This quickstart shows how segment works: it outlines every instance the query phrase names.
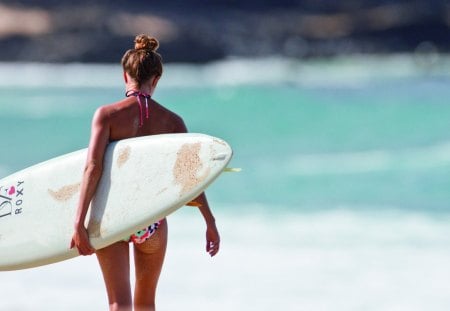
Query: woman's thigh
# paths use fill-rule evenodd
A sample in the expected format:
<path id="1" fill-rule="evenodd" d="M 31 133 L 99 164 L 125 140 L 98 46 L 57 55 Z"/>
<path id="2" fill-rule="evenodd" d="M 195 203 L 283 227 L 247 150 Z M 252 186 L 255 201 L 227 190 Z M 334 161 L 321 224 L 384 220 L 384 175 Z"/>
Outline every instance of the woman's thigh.
<path id="1" fill-rule="evenodd" d="M 157 230 L 148 240 L 141 244 L 135 244 L 134 247 L 135 271 L 136 275 L 135 298 L 135 306 L 154 304 L 156 289 L 164 259 L 167 245 L 167 239 L 168 231 L 166 219 L 163 219 Z"/>
<path id="2" fill-rule="evenodd" d="M 129 251 L 129 245 L 125 242 L 118 242 L 96 251 L 96 254 L 102 271 L 107 291 L 110 306 L 114 305 L 119 306 L 131 306 L 131 301 L 130 274 Z"/>

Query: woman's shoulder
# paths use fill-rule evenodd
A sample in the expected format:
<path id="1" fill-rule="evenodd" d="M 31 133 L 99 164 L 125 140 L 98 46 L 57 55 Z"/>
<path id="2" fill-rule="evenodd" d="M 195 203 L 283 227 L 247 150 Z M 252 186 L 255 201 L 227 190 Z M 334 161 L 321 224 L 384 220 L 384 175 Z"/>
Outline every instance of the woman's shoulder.
<path id="1" fill-rule="evenodd" d="M 119 119 L 123 118 L 124 112 L 130 109 L 130 105 L 126 105 L 125 100 L 123 100 L 116 102 L 102 105 L 97 108 L 93 116 L 93 118 L 94 122 L 109 123 L 116 121 L 119 117 Z"/>
<path id="2" fill-rule="evenodd" d="M 95 111 L 93 117 L 93 121 L 96 122 L 104 122 L 108 120 L 111 114 L 111 109 L 110 105 L 101 105 L 103 106 L 99 106 Z"/>
<path id="3" fill-rule="evenodd" d="M 124 100 L 110 103 L 103 104 L 96 109 L 95 113 L 98 114 L 105 115 L 109 115 L 115 111 L 119 110 L 116 108 L 120 107 L 123 101 Z"/>
<path id="4" fill-rule="evenodd" d="M 168 125 L 170 125 L 170 132 L 177 133 L 182 133 L 187 131 L 186 128 L 183 118 L 179 115 L 173 111 L 157 103 L 157 104 L 161 119 Z"/>

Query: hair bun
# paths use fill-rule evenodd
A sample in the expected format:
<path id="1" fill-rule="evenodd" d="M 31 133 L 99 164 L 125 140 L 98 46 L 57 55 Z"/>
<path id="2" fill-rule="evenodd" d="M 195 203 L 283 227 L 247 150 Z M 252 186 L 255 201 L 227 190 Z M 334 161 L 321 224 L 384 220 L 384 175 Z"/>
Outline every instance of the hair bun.
<path id="1" fill-rule="evenodd" d="M 159 43 L 157 39 L 144 34 L 137 35 L 134 41 L 136 50 L 141 49 L 149 50 L 154 52 L 158 49 L 159 45 Z"/>

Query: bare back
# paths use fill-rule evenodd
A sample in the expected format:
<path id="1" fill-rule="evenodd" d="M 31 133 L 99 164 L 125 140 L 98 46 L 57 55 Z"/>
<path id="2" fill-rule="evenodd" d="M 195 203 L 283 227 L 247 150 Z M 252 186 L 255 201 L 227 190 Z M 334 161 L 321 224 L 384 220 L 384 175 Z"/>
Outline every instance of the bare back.
<path id="1" fill-rule="evenodd" d="M 140 124 L 141 112 L 137 98 L 138 97 L 132 96 L 115 103 L 99 108 L 99 113 L 103 114 L 108 119 L 110 126 L 109 141 L 114 141 L 133 137 L 171 133 L 181 133 L 186 132 L 186 127 L 181 117 L 161 105 L 152 99 L 148 99 L 149 112 L 148 119 L 144 115 L 142 127 Z"/>

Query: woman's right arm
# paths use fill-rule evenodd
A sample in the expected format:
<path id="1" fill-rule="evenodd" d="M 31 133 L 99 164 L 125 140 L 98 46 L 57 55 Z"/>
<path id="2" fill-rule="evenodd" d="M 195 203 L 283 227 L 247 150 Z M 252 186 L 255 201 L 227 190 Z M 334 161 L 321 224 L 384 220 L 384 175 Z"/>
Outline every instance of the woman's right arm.
<path id="1" fill-rule="evenodd" d="M 87 230 L 85 226 L 85 220 L 90 203 L 96 191 L 98 183 L 103 172 L 103 159 L 106 148 L 109 142 L 110 132 L 108 113 L 107 108 L 101 107 L 96 112 L 93 117 L 90 142 L 89 145 L 87 158 L 82 181 L 78 206 L 74 226 L 74 233 L 71 241 L 70 248 L 77 247 L 78 251 L 80 255 L 90 255 L 96 251 L 90 244 Z"/>

